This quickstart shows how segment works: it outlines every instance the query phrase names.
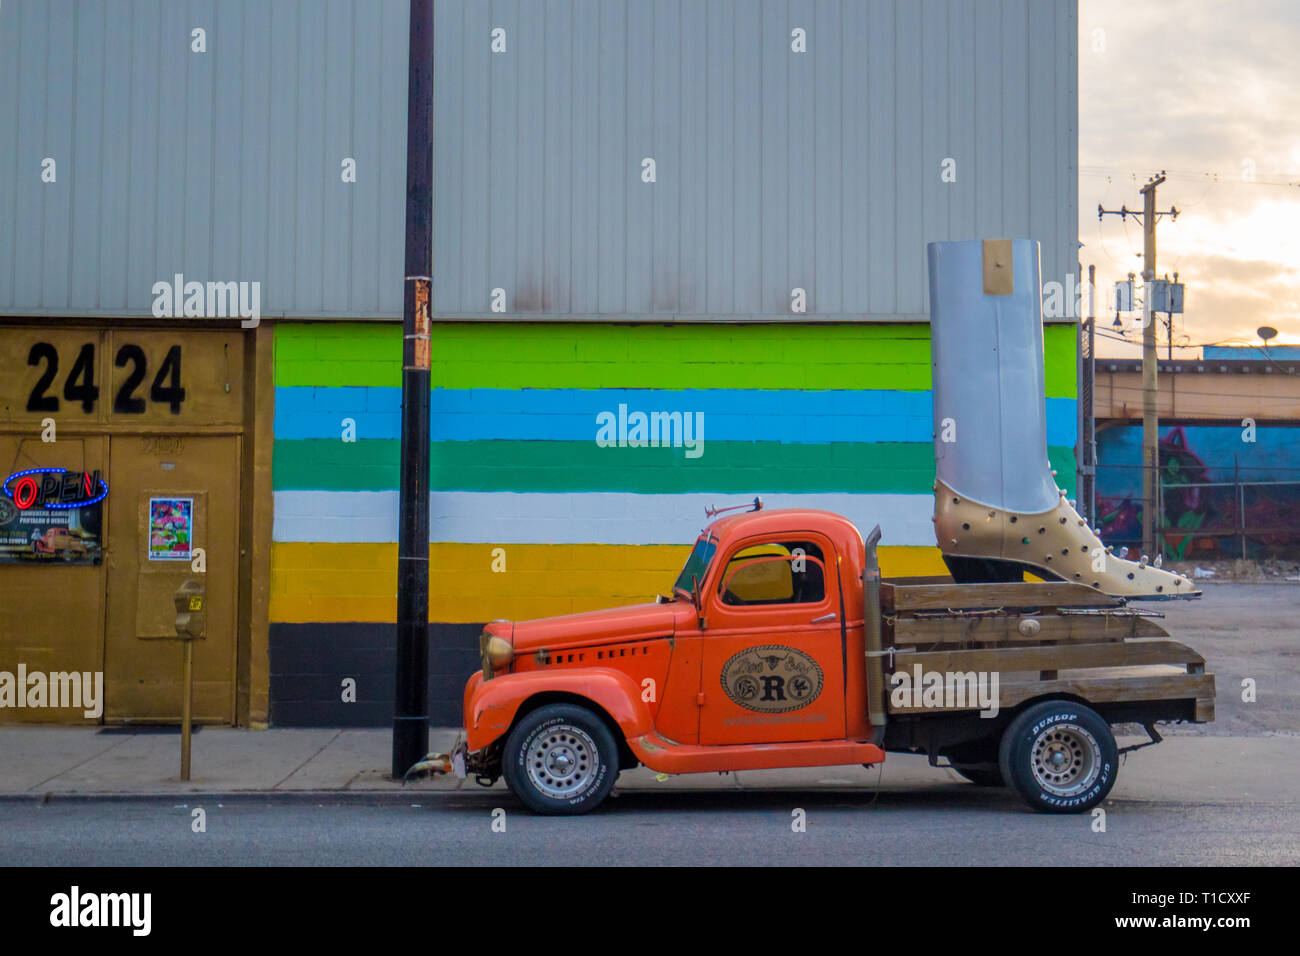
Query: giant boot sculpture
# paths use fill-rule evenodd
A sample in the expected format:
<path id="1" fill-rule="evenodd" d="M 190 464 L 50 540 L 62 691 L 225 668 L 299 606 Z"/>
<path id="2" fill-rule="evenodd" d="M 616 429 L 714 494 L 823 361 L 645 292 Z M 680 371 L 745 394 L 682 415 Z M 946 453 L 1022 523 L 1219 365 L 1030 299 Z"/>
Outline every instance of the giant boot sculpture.
<path id="1" fill-rule="evenodd" d="M 1021 580 L 1025 570 L 1041 577 L 1084 584 L 1112 596 L 1151 599 L 1199 596 L 1189 578 L 1114 555 L 1073 508 L 1056 482 L 1048 460 L 1038 242 L 1031 240 L 969 240 L 928 244 L 933 398 L 936 470 L 934 523 L 937 541 L 954 579 L 960 583 Z"/>

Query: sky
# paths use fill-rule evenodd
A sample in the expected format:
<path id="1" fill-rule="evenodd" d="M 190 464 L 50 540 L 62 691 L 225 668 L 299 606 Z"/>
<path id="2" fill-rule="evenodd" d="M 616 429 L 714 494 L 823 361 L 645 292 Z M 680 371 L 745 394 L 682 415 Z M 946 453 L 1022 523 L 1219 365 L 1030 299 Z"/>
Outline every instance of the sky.
<path id="1" fill-rule="evenodd" d="M 1162 169 L 1168 178 L 1157 190 L 1157 208 L 1180 210 L 1176 220 L 1161 216 L 1157 229 L 1157 273 L 1185 282 L 1185 314 L 1175 316 L 1175 356 L 1178 343 L 1259 344 L 1256 329 L 1267 324 L 1280 330 L 1273 344 L 1300 344 L 1300 0 L 1079 0 L 1079 216 L 1081 264 L 1097 266 L 1098 330 L 1114 333 L 1113 282 L 1142 272 L 1143 237 L 1140 222 L 1109 215 L 1099 223 L 1096 207 L 1142 209 L 1141 185 Z M 1100 355 L 1140 355 L 1139 345 L 1105 339 L 1097 347 Z M 1140 340 L 1134 316 L 1129 316 L 1129 340 Z M 1162 316 L 1159 355 L 1167 354 Z"/>

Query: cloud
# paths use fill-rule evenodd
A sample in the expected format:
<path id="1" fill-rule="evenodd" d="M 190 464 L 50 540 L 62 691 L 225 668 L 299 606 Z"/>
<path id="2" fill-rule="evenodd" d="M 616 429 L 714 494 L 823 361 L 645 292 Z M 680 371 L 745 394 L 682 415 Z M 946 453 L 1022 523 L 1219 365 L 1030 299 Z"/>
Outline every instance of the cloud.
<path id="1" fill-rule="evenodd" d="M 1109 217 L 1098 225 L 1096 206 L 1142 208 L 1138 188 L 1154 173 L 1167 169 L 1167 181 L 1158 189 L 1158 208 L 1178 207 L 1178 219 L 1162 218 L 1158 226 L 1158 273 L 1178 271 L 1187 284 L 1186 328 L 1194 341 L 1211 341 L 1240 334 L 1253 338 L 1255 327 L 1268 323 L 1281 329 L 1281 341 L 1300 342 L 1300 188 L 1300 157 L 1300 89 L 1294 52 L 1300 48 L 1300 6 L 1289 0 L 1258 0 L 1248 5 L 1217 0 L 1172 0 L 1156 4 L 1135 4 L 1128 0 L 1091 0 L 1080 8 L 1080 227 L 1083 262 L 1097 265 L 1099 296 L 1108 300 L 1110 284 L 1130 271 L 1141 273 L 1142 230 L 1138 222 Z"/>

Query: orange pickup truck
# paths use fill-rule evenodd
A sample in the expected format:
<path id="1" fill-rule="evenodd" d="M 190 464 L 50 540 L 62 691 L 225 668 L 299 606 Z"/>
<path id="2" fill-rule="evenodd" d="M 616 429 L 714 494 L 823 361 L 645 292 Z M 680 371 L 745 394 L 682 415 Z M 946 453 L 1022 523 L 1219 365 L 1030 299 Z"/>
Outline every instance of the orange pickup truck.
<path id="1" fill-rule="evenodd" d="M 1035 811 L 1082 812 L 1103 801 L 1116 780 L 1119 753 L 1111 724 L 1141 724 L 1151 739 L 1123 750 L 1159 743 L 1156 722 L 1213 720 L 1214 682 L 1199 654 L 1176 642 L 1154 621 L 1160 617 L 1082 584 L 1057 582 L 958 584 L 947 578 L 881 579 L 876 558 L 878 527 L 865 540 L 848 518 L 818 510 L 763 510 L 756 498 L 754 511 L 717 518 L 701 533 L 670 593 L 647 604 L 526 621 L 494 621 L 480 634 L 481 666 L 464 688 L 464 736 L 451 755 L 431 754 L 417 768 L 469 776 L 488 786 L 502 775 L 517 798 L 537 813 L 572 814 L 590 811 L 608 796 L 620 771 L 640 765 L 669 774 L 880 763 L 888 752 L 926 753 L 932 766 L 950 766 L 977 785 L 1012 787 Z"/>

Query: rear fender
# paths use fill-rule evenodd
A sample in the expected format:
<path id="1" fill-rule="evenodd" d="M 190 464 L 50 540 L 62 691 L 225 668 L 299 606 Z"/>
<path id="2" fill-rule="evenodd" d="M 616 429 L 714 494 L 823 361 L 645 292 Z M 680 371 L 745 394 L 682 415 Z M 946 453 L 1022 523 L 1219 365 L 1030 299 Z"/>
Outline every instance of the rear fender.
<path id="1" fill-rule="evenodd" d="M 556 693 L 587 699 L 601 708 L 617 723 L 625 738 L 638 737 L 653 730 L 653 718 L 648 705 L 642 701 L 640 688 L 631 677 L 615 669 L 592 668 L 580 670 L 564 670 L 547 673 L 529 672 L 499 675 L 489 682 L 480 682 L 469 690 L 465 710 L 467 746 L 470 751 L 482 750 L 503 736 L 513 724 L 522 705 L 539 694 Z"/>

